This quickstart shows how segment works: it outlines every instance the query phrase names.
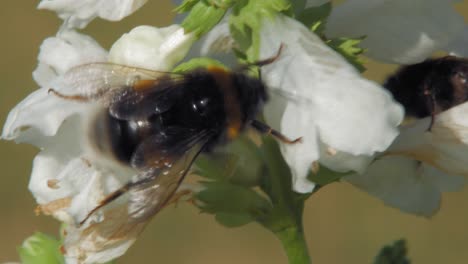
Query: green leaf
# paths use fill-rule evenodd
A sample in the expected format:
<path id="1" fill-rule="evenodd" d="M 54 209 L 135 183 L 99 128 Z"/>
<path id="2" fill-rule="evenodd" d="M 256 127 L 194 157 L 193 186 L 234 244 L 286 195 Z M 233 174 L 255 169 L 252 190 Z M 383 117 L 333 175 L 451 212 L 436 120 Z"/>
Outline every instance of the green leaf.
<path id="1" fill-rule="evenodd" d="M 188 32 L 192 32 L 198 37 L 202 36 L 214 27 L 221 20 L 231 4 L 231 1 L 202 1 L 204 0 L 195 1 L 185 0 L 175 11 L 182 12 L 190 12 L 180 25 Z"/>
<path id="2" fill-rule="evenodd" d="M 374 264 L 409 264 L 411 263 L 407 256 L 407 251 L 406 240 L 402 239 L 397 241 L 392 245 L 388 245 L 381 249 L 381 250 L 374 260 Z"/>
<path id="3" fill-rule="evenodd" d="M 337 181 L 341 179 L 342 177 L 350 174 L 350 172 L 348 172 L 342 173 L 331 170 L 326 167 L 322 165 L 320 165 L 320 167 L 317 173 L 310 172 L 308 176 L 308 179 L 313 182 L 317 184 L 318 186 L 322 187 L 326 185 Z"/>
<path id="4" fill-rule="evenodd" d="M 328 2 L 320 6 L 311 7 L 304 10 L 298 15 L 297 19 L 319 36 L 323 36 L 324 28 L 325 30 L 326 21 L 331 12 L 332 8 L 331 2 Z"/>
<path id="5" fill-rule="evenodd" d="M 222 63 L 214 59 L 203 57 L 199 57 L 201 58 L 195 58 L 188 61 L 180 64 L 173 69 L 173 72 L 181 73 L 197 69 L 198 68 L 206 68 L 210 66 L 215 66 L 227 69 Z"/>
<path id="6" fill-rule="evenodd" d="M 352 64 L 361 72 L 362 72 L 366 69 L 363 64 L 362 58 L 360 56 L 365 50 L 359 47 L 358 48 L 359 43 L 366 37 L 362 37 L 360 38 L 337 38 L 331 39 L 326 42 L 328 46 L 329 46 L 337 52 L 341 54 L 348 62 Z"/>
<path id="7" fill-rule="evenodd" d="M 39 232 L 37 232 L 32 236 L 26 239 L 21 246 L 17 249 L 20 256 L 21 262 L 23 264 L 48 264 L 65 263 L 64 258 L 60 251 L 61 242 L 54 238 Z"/>
<path id="8" fill-rule="evenodd" d="M 290 9 L 291 5 L 287 0 L 239 0 L 232 6 L 232 13 L 229 20 L 230 29 L 232 37 L 234 38 L 241 50 L 246 54 L 249 61 L 255 61 L 259 59 L 260 36 L 259 36 L 262 20 L 273 18 L 278 12 L 286 12 Z"/>
<path id="9" fill-rule="evenodd" d="M 252 189 L 226 182 L 203 182 L 205 189 L 196 194 L 197 199 L 202 202 L 201 208 L 203 212 L 211 213 L 216 215 L 216 219 L 222 224 L 228 227 L 236 226 L 247 223 L 263 216 L 271 210 L 271 206 L 270 202 Z"/>

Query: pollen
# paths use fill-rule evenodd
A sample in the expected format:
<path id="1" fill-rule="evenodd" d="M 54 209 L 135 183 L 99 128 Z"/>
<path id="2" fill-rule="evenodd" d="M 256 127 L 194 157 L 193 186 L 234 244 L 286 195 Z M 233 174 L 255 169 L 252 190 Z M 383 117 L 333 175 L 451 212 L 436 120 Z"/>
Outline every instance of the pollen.
<path id="1" fill-rule="evenodd" d="M 312 173 L 317 174 L 319 171 L 320 167 L 319 162 L 315 161 L 312 164 L 311 169 Z"/>
<path id="2" fill-rule="evenodd" d="M 328 147 L 326 151 L 326 153 L 330 156 L 335 156 L 337 154 L 337 150 L 333 148 L 329 147 Z"/>
<path id="3" fill-rule="evenodd" d="M 58 186 L 59 180 L 55 179 L 50 179 L 48 180 L 47 181 L 47 186 L 52 189 L 59 189 L 59 184 Z"/>

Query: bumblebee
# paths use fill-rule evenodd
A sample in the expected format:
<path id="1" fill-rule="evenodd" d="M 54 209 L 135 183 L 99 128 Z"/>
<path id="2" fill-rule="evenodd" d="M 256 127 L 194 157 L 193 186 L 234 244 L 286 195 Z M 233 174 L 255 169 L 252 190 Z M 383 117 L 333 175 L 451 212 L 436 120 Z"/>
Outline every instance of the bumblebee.
<path id="1" fill-rule="evenodd" d="M 431 59 L 426 60 L 420 63 L 405 66 L 401 68 L 385 82 L 384 86 L 392 93 L 395 99 L 404 106 L 407 115 L 412 117 L 421 118 L 431 116 L 430 130 L 433 124 L 436 115 L 450 108 L 465 102 L 468 100 L 468 85 L 467 81 L 468 75 L 468 59 L 451 56 L 446 56 L 441 58 Z"/>
<path id="2" fill-rule="evenodd" d="M 50 93 L 63 99 L 86 103 L 97 102 L 103 106 L 91 125 L 90 136 L 97 150 L 136 170 L 137 174 L 125 185 L 111 193 L 81 221 L 80 226 L 96 211 L 126 193 L 130 194 L 128 213 L 133 222 L 144 222 L 153 216 L 167 204 L 187 174 L 192 164 L 200 153 L 210 153 L 214 148 L 237 138 L 248 126 L 263 134 L 270 134 L 283 142 L 293 144 L 301 139 L 290 140 L 267 125 L 255 119 L 262 110 L 264 103 L 268 100 L 267 89 L 263 82 L 246 74 L 246 70 L 253 66 L 262 66 L 273 62 L 280 54 L 281 48 L 276 56 L 243 67 L 237 71 L 232 71 L 216 66 L 201 68 L 186 73 L 166 73 L 131 67 L 106 63 L 94 63 L 75 67 L 65 74 L 62 83 L 72 94 L 50 89 Z"/>

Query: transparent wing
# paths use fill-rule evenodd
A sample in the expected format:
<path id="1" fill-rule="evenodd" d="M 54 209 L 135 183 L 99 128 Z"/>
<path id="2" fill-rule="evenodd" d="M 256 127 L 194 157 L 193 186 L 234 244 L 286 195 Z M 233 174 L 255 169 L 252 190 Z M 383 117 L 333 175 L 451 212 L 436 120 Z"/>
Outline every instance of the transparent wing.
<path id="1" fill-rule="evenodd" d="M 108 196 L 98 208 L 102 208 L 103 221 L 81 221 L 79 236 L 67 236 L 65 243 L 70 244 L 80 241 L 80 245 L 90 242 L 93 246 L 93 251 L 99 252 L 117 248 L 130 246 L 152 217 L 162 209 L 169 201 L 188 172 L 193 162 L 214 135 L 208 131 L 200 131 L 194 135 L 194 131 L 184 130 L 174 128 L 165 140 L 155 137 L 147 141 L 151 146 L 142 147 L 138 150 L 145 163 L 138 167 L 140 173 L 128 184 Z M 117 203 L 113 206 L 103 207 L 124 193 L 129 194 L 127 203 Z M 157 166 L 156 160 L 164 160 L 165 162 Z M 182 136 L 187 137 L 173 145 Z M 161 148 L 153 151 L 152 147 Z"/>
<path id="2" fill-rule="evenodd" d="M 164 133 L 154 135 L 145 140 L 137 149 L 131 161 L 133 167 L 142 169 L 145 172 L 132 181 L 135 182 L 141 182 L 130 189 L 130 198 L 129 211 L 133 218 L 140 218 L 144 215 L 153 215 L 162 208 L 170 198 L 180 184 L 193 162 L 205 145 L 212 138 L 212 133 L 206 130 L 200 131 L 196 131 L 175 127 L 166 128 Z"/>
<path id="3" fill-rule="evenodd" d="M 109 63 L 92 63 L 78 66 L 71 69 L 66 73 L 51 84 L 51 88 L 64 95 L 78 95 L 91 98 L 101 96 L 112 90 L 125 87 L 133 87 L 136 82 L 143 80 L 157 80 L 163 76 L 172 75 L 178 75 L 173 73 L 154 71 L 146 69 Z"/>
<path id="4" fill-rule="evenodd" d="M 175 104 L 183 94 L 184 87 L 179 85 L 181 80 L 163 79 L 165 80 L 161 80 L 150 89 L 147 89 L 143 91 L 133 89 L 132 87 L 123 89 L 118 93 L 113 96 L 109 106 L 109 113 L 116 118 L 129 120 L 130 119 L 139 119 L 148 117 L 155 114 L 159 114 L 168 110 L 171 106 Z"/>

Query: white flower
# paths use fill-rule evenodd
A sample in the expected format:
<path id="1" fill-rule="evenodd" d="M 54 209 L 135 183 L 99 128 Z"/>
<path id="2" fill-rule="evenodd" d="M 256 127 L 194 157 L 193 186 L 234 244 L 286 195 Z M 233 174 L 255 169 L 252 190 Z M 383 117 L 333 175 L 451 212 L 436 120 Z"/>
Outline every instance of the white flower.
<path id="1" fill-rule="evenodd" d="M 118 21 L 131 14 L 145 4 L 147 0 L 82 0 L 78 1 L 70 0 L 42 0 L 37 7 L 40 9 L 45 9 L 57 12 L 58 16 L 65 21 L 66 28 L 83 28 L 96 17 L 112 21 Z"/>
<path id="2" fill-rule="evenodd" d="M 464 26 L 463 17 L 454 10 L 452 0 L 415 0 L 411 1 L 403 0 L 349 0 L 334 8 L 327 22 L 326 31 L 328 37 L 356 37 L 367 36 L 360 45 L 367 50 L 366 55 L 385 62 L 407 64 L 419 62 L 430 56 L 434 52 L 440 50 L 450 51 L 447 45 L 461 34 Z"/>
<path id="3" fill-rule="evenodd" d="M 63 75 L 71 68 L 81 64 L 107 61 L 107 52 L 89 37 L 72 31 L 62 30 L 57 37 L 46 39 L 41 47 L 38 67 L 34 73 L 34 77 L 41 87 L 16 106 L 10 113 L 3 129 L 2 138 L 30 143 L 40 147 L 42 151 L 35 157 L 29 187 L 39 205 L 39 209 L 45 214 L 50 214 L 67 224 L 64 247 L 67 263 L 102 263 L 122 255 L 134 241 L 147 222 L 139 222 L 128 226 L 128 196 L 113 202 L 111 206 L 107 207 L 93 215 L 83 226 L 78 227 L 78 223 L 110 193 L 124 185 L 136 172 L 132 169 L 100 157 L 88 146 L 87 131 L 89 120 L 95 109 L 95 103 L 86 104 L 62 99 L 47 92 L 49 88 L 68 94 L 71 86 L 62 86 L 63 82 L 70 84 Z M 181 27 L 173 27 L 160 29 L 145 27 L 133 31 L 114 45 L 112 56 L 119 59 L 119 63 L 143 67 L 148 66 L 163 71 L 169 71 L 179 59 L 184 56 L 193 40 L 191 35 L 181 36 Z M 144 60 L 139 64 L 135 59 L 127 61 L 125 55 L 138 53 L 132 49 L 151 47 L 156 51 L 148 54 L 158 65 L 152 65 Z"/>
<path id="4" fill-rule="evenodd" d="M 468 121 L 466 117 L 468 110 L 468 103 L 464 103 L 439 114 L 435 118 L 431 131 L 427 131 L 430 121 L 430 117 L 402 127 L 401 133 L 387 151 L 373 163 L 363 175 L 353 175 L 345 179 L 360 188 L 382 199 L 385 203 L 411 213 L 427 216 L 433 215 L 440 207 L 441 192 L 454 191 L 460 190 L 464 184 L 464 177 L 468 177 L 468 154 Z"/>
<path id="5" fill-rule="evenodd" d="M 128 33 L 123 35 L 112 47 L 109 54 L 109 60 L 115 63 L 155 70 L 166 70 L 170 69 L 178 62 L 183 59 L 195 40 L 194 34 L 185 34 L 184 29 L 177 25 L 173 25 L 165 28 L 156 28 L 149 26 L 139 26 L 135 28 Z M 161 54 L 167 54 L 162 57 Z"/>
<path id="6" fill-rule="evenodd" d="M 348 63 L 300 23 L 283 15 L 278 15 L 274 20 L 264 19 L 261 32 L 260 58 L 268 58 L 275 54 L 282 43 L 286 46 L 277 61 L 262 68 L 262 77 L 271 88 L 280 89 L 281 93 L 292 94 L 297 100 L 284 100 L 273 91 L 272 98 L 265 112 L 268 123 L 281 130 L 283 134 L 291 138 L 303 137 L 302 143 L 293 145 L 282 145 L 282 152 L 293 172 L 294 190 L 301 192 L 311 192 L 315 184 L 305 179 L 313 163 L 318 162 L 333 170 L 343 172 L 364 170 L 376 152 L 384 151 L 399 133 L 397 127 L 403 117 L 403 111 L 400 105 L 395 103 L 389 93 L 377 84 L 365 79 Z"/>
<path id="7" fill-rule="evenodd" d="M 43 147 L 43 142 L 49 137 L 55 135 L 63 120 L 83 107 L 79 104 L 72 104 L 53 96 L 48 95 L 47 91 L 50 87 L 50 84 L 69 69 L 80 64 L 101 61 L 107 61 L 107 52 L 96 42 L 91 38 L 73 31 L 61 31 L 57 37 L 52 37 L 45 40 L 40 49 L 39 58 L 39 64 L 37 68 L 33 73 L 34 79 L 42 88 L 35 91 L 24 100 L 11 110 L 3 129 L 2 139 L 15 140 L 18 142 L 26 142 L 38 146 Z"/>

